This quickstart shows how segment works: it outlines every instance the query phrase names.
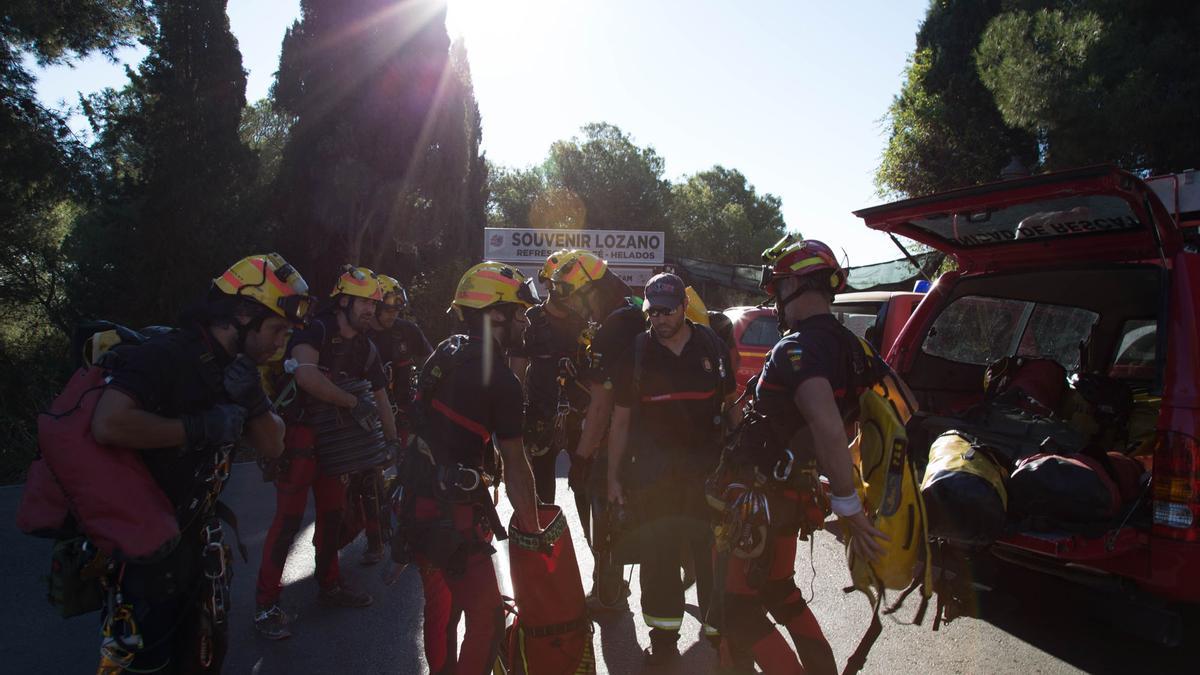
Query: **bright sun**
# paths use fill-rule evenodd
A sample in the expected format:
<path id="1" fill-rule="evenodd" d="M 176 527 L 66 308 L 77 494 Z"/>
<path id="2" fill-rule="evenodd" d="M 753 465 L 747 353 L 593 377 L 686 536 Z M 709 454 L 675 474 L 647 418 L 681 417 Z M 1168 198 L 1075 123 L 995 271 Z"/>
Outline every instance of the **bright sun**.
<path id="1" fill-rule="evenodd" d="M 574 0 L 450 0 L 446 27 L 453 40 L 462 37 L 467 39 L 468 45 L 490 46 L 499 43 L 511 43 L 543 33 L 550 28 L 556 17 L 561 14 L 564 6 L 574 4 Z"/>

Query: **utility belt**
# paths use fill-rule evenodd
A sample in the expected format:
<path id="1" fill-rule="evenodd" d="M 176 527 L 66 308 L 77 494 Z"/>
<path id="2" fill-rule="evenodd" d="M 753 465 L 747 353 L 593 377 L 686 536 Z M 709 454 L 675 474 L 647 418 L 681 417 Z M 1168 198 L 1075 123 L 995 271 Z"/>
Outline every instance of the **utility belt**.
<path id="1" fill-rule="evenodd" d="M 721 464 L 705 484 L 705 498 L 713 513 L 714 535 L 718 551 L 744 559 L 763 557 L 774 538 L 781 535 L 798 536 L 803 541 L 818 529 L 822 529 L 831 509 L 826 491 L 821 483 L 817 463 L 810 459 L 797 459 L 793 451 L 783 448 L 766 474 L 760 470 L 764 456 L 760 454 L 758 462 L 745 462 L 735 453 L 726 452 Z"/>
<path id="2" fill-rule="evenodd" d="M 418 438 L 405 452 L 398 464 L 397 478 L 388 492 L 391 509 L 397 520 L 391 541 L 393 561 L 406 565 L 419 556 L 428 564 L 453 574 L 464 573 L 467 556 L 484 550 L 489 554 L 495 552 L 486 539 L 488 532 L 499 541 L 508 537 L 489 490 L 497 484 L 497 478 L 484 469 L 465 465 L 435 463 L 422 440 Z M 473 512 L 471 528 L 456 526 L 455 515 L 463 506 L 470 506 Z M 429 500 L 437 506 L 434 512 L 417 512 L 419 499 Z"/>

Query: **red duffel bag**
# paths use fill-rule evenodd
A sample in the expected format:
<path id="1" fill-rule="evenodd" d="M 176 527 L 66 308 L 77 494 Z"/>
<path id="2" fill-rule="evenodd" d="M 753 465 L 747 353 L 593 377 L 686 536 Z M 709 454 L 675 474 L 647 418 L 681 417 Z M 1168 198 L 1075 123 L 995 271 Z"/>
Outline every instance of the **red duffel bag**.
<path id="1" fill-rule="evenodd" d="M 528 535 L 516 529 L 514 519 L 509 526 L 509 557 L 517 615 L 506 636 L 505 660 L 510 674 L 533 675 L 567 675 L 596 672 L 591 621 L 587 611 L 576 557 L 566 518 L 558 505 L 539 505 L 539 521 L 550 523 L 540 535 Z"/>
<path id="2" fill-rule="evenodd" d="M 90 427 L 93 413 L 106 384 L 106 371 L 98 365 L 77 369 L 48 410 L 38 416 L 38 443 L 41 457 L 32 464 L 17 515 L 18 528 L 29 534 L 57 537 L 64 534 L 69 518 L 98 549 L 118 559 L 152 559 L 172 548 L 180 534 L 174 507 L 152 476 L 136 450 L 102 445 L 93 438 Z"/>
<path id="3" fill-rule="evenodd" d="M 1080 453 L 1051 454 L 1043 453 L 1020 460 L 1008 481 L 1009 511 L 1017 515 L 1038 520 L 1068 524 L 1103 523 L 1116 515 L 1122 503 L 1120 491 L 1106 469 L 1099 461 Z"/>

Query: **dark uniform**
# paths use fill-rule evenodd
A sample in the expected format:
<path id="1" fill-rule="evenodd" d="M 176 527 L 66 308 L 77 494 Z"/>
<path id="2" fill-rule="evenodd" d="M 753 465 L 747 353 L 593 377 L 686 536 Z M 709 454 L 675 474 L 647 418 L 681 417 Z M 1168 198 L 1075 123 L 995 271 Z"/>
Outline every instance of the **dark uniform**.
<path id="1" fill-rule="evenodd" d="M 495 662 L 504 627 L 503 608 L 489 544 L 498 527 L 486 483 L 497 479 L 492 438 L 507 440 L 522 437 L 522 386 L 502 357 L 503 349 L 496 344 L 490 370 L 485 371 L 484 345 L 481 337 L 458 335 L 443 341 L 424 365 L 419 382 L 420 435 L 433 458 L 436 479 L 419 489 L 412 516 L 417 525 L 416 550 L 424 591 L 424 645 L 431 672 L 488 673 Z M 456 648 L 457 625 L 464 614 L 466 629 L 461 654 Z"/>
<path id="2" fill-rule="evenodd" d="M 590 397 L 585 384 L 580 378 L 580 371 L 585 367 L 587 322 L 577 314 L 568 311 L 562 317 L 551 314 L 543 304 L 529 309 L 526 313 L 530 326 L 525 330 L 523 348 L 512 354 L 530 360 L 525 383 L 527 395 L 524 436 L 539 499 L 542 503 L 555 503 L 555 466 L 559 451 L 571 451 L 577 446 Z M 587 510 L 585 502 L 579 513 L 587 531 Z"/>
<path id="3" fill-rule="evenodd" d="M 391 328 L 373 333 L 371 339 L 378 349 L 387 380 L 387 391 L 397 419 L 397 428 L 401 435 L 401 442 L 405 444 L 410 410 L 415 392 L 416 376 L 427 357 L 433 352 L 433 348 L 417 324 L 403 319 L 397 319 Z"/>
<path id="4" fill-rule="evenodd" d="M 591 534 L 589 541 L 594 549 L 593 594 L 604 604 L 613 604 L 626 594 L 622 564 L 614 549 L 612 528 L 614 524 L 610 514 L 606 491 L 607 443 L 602 440 L 595 454 L 587 488 L 591 501 Z M 627 304 L 610 313 L 600 325 L 590 343 L 587 356 L 587 367 L 580 377 L 590 385 L 599 385 L 611 390 L 615 387 L 620 362 L 633 347 L 636 336 L 646 330 L 646 317 L 640 309 L 627 300 Z"/>
<path id="5" fill-rule="evenodd" d="M 136 653 L 130 668 L 145 673 L 169 667 L 171 672 L 219 672 L 226 650 L 228 623 L 224 614 L 228 608 L 232 561 L 217 516 L 217 498 L 229 473 L 231 447 L 180 452 L 172 447 L 141 452 L 148 469 L 176 509 L 181 531 L 178 544 L 163 560 L 149 564 L 126 564 L 119 584 L 125 601 L 132 605 L 133 615 L 146 647 Z M 231 403 L 222 385 L 222 369 L 233 360 L 209 333 L 198 326 L 156 336 L 141 346 L 121 348 L 109 385 L 132 397 L 143 410 L 168 418 L 202 412 L 218 404 Z M 221 571 L 215 580 L 205 577 L 205 570 Z"/>
<path id="6" fill-rule="evenodd" d="M 300 528 L 306 507 L 309 488 L 313 492 L 316 504 L 316 577 L 321 591 L 328 591 L 340 586 L 338 559 L 341 526 L 345 507 L 345 485 L 340 476 L 328 476 L 319 472 L 315 457 L 315 432 L 301 420 L 289 420 L 285 437 L 287 464 L 286 473 L 276 480 L 277 506 L 275 517 L 267 534 L 257 582 L 257 602 L 260 608 L 276 604 L 282 591 L 281 579 L 288 552 Z M 368 380 L 373 391 L 386 387 L 386 380 L 378 352 L 370 339 L 361 333 L 350 339 L 341 337 L 335 314 L 325 314 L 313 319 L 306 328 L 294 333 L 287 348 L 286 358 L 290 358 L 295 345 L 310 345 L 319 352 L 318 365 L 330 380 L 349 377 Z M 301 408 L 312 403 L 311 397 L 303 396 L 294 406 Z"/>
<path id="7" fill-rule="evenodd" d="M 631 409 L 626 466 L 621 471 L 631 513 L 641 524 L 641 586 L 643 615 L 654 643 L 675 642 L 683 618 L 684 592 L 680 576 L 682 550 L 689 548 L 695 563 L 701 615 L 706 617 L 712 588 L 711 539 L 704 493 L 705 478 L 719 463 L 722 438 L 724 397 L 737 386 L 727 362 L 727 347 L 709 328 L 689 323 L 692 335 L 678 356 L 646 331 L 636 337 L 634 349 L 622 358 L 616 389 L 616 405 Z M 716 631 L 705 621 L 705 634 L 714 636 Z"/>
<path id="8" fill-rule="evenodd" d="M 412 322 L 398 318 L 391 328 L 372 332 L 370 338 L 378 350 L 386 380 L 386 388 L 402 446 L 407 444 L 417 369 L 433 350 L 420 328 Z M 382 469 L 374 468 L 351 474 L 348 480 L 346 516 L 343 524 L 339 548 L 344 548 L 365 530 L 368 542 L 368 554 L 382 549 L 383 539 L 380 527 L 380 515 L 384 489 Z"/>
<path id="9" fill-rule="evenodd" d="M 728 561 L 724 625 L 728 636 L 739 649 L 749 649 L 776 629 L 765 613 L 789 631 L 805 671 L 812 673 L 837 672 L 830 647 L 793 578 L 798 533 L 818 527 L 824 514 L 796 501 L 808 496 L 793 483 L 776 486 L 767 494 L 772 514 L 795 514 L 792 518 L 776 517 L 772 522 L 766 547 L 760 559 L 744 560 L 731 556 Z M 776 452 L 786 446 L 796 453 L 796 467 L 815 466 L 811 440 L 796 447 L 787 442 L 807 426 L 793 399 L 797 388 L 807 380 L 817 376 L 829 380 L 839 412 L 845 421 L 858 418 L 858 398 L 864 388 L 862 375 L 867 364 L 855 337 L 830 314 L 820 314 L 795 324 L 795 331 L 780 341 L 769 353 L 756 388 L 754 410 L 765 416 Z M 770 476 L 778 454 L 769 453 L 759 459 L 759 471 Z M 800 469 L 793 469 L 792 478 L 801 475 Z"/>

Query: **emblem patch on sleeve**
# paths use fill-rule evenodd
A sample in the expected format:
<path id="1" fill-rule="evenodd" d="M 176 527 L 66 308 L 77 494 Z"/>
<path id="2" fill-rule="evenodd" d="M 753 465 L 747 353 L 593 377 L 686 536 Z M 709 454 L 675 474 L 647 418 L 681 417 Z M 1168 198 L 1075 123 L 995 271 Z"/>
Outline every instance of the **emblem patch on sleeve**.
<path id="1" fill-rule="evenodd" d="M 793 369 L 797 371 L 801 369 L 802 363 L 802 356 L 803 350 L 800 348 L 792 348 L 787 351 L 787 357 Z"/>

